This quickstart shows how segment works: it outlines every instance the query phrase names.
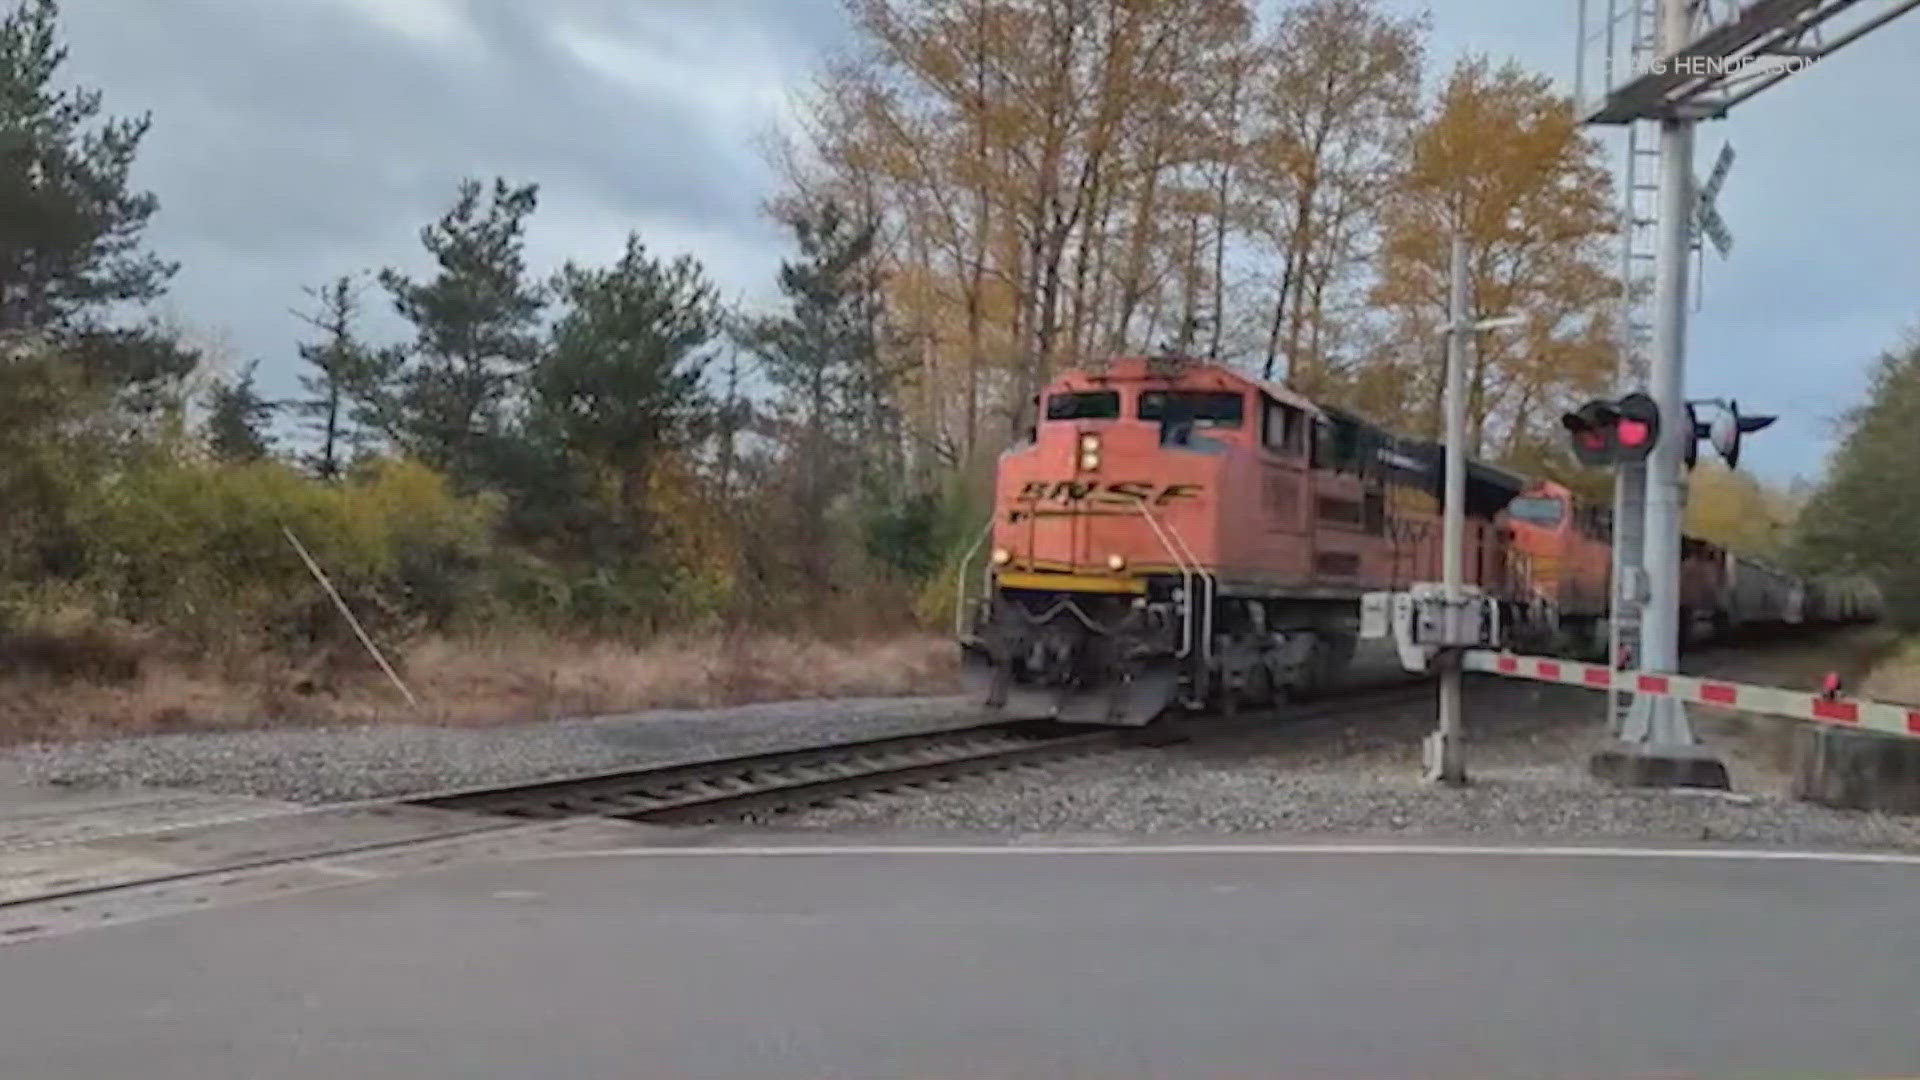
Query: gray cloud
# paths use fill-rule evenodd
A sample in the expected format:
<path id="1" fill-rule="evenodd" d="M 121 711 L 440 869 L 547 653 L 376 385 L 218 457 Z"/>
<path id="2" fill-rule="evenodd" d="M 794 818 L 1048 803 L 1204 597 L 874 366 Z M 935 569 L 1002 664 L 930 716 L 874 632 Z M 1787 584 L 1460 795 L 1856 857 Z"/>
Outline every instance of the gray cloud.
<path id="1" fill-rule="evenodd" d="M 235 0 L 178 0 L 165 6 L 122 0 L 65 11 L 74 77 L 106 90 L 110 112 L 153 111 L 156 123 L 139 167 L 139 180 L 163 199 L 151 238 L 166 255 L 184 262 L 172 302 L 186 319 L 229 328 L 242 357 L 263 357 L 263 375 L 277 392 L 291 388 L 291 347 L 301 328 L 285 309 L 301 301 L 299 287 L 339 273 L 388 264 L 418 267 L 417 229 L 444 209 L 461 176 L 495 174 L 543 185 L 529 246 L 538 264 L 611 257 L 629 229 L 638 228 L 659 248 L 696 250 L 735 292 L 770 274 L 777 239 L 757 211 L 769 181 L 751 137 L 777 119 L 779 88 L 815 59 L 816 46 L 793 49 L 785 33 L 809 40 L 791 18 L 741 23 L 714 5 L 616 5 L 600 1 L 468 4 L 459 0 L 292 0 L 267 6 Z"/>
<path id="2" fill-rule="evenodd" d="M 753 141 L 782 117 L 784 94 L 848 37 L 837 0 L 69 0 L 65 16 L 73 76 L 105 90 L 109 111 L 156 116 L 138 178 L 163 199 L 152 237 L 161 252 L 184 263 L 171 304 L 189 320 L 227 329 L 242 358 L 260 357 L 270 390 L 291 389 L 300 287 L 342 272 L 383 265 L 421 266 L 417 229 L 442 211 L 461 176 L 498 174 L 543 185 L 529 247 L 538 266 L 613 257 L 628 229 L 639 229 L 655 249 L 696 253 L 732 295 L 767 296 L 783 241 L 757 209 L 772 182 Z M 1701 129 L 1701 171 L 1726 138 L 1741 154 L 1721 202 L 1739 243 L 1729 263 L 1708 258 L 1705 305 L 1691 332 L 1690 391 L 1694 396 L 1738 395 L 1745 406 L 1786 415 L 1750 449 L 1753 466 L 1772 477 L 1814 472 L 1827 445 L 1827 420 L 1857 398 L 1870 359 L 1920 317 L 1920 209 L 1909 193 L 1920 168 L 1920 110 L 1914 109 L 1911 61 L 1920 51 L 1920 16 L 1911 16 L 1744 106 L 1734 119 Z M 1433 61 L 1443 67 L 1469 50 L 1507 57 L 1571 78 L 1574 4 L 1531 0 L 1449 0 L 1434 12 Z"/>

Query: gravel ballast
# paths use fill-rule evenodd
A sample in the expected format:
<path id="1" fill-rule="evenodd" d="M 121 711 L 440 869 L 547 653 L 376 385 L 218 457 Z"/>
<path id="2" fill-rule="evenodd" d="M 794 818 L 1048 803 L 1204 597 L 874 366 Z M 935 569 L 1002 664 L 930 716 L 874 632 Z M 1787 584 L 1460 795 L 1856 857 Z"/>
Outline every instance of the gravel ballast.
<path id="1" fill-rule="evenodd" d="M 1420 780 L 1420 740 L 1434 724 L 1432 699 L 1320 719 L 1275 718 L 1270 726 L 1229 736 L 1205 734 L 1183 745 L 1117 751 L 962 781 L 932 790 L 866 798 L 758 822 L 782 830 L 968 835 L 1243 836 L 1565 841 L 1722 842 L 1774 846 L 1920 849 L 1920 820 L 1824 809 L 1788 800 L 1778 725 L 1698 716 L 1703 735 L 1727 759 L 1735 794 L 1621 791 L 1588 779 L 1584 763 L 1599 741 L 1599 698 L 1584 691 L 1478 678 L 1467 688 L 1470 786 L 1459 791 L 1431 786 Z M 171 787 L 310 803 L 403 796 L 970 726 L 985 719 L 962 698 L 896 698 L 800 702 L 471 728 L 394 724 L 344 728 L 191 733 L 19 747 L 0 756 L 28 779 L 73 785 Z M 1403 678 L 1384 657 L 1364 658 L 1357 682 Z M 1758 651 L 1740 655 L 1740 663 L 1776 669 L 1779 655 Z"/>
<path id="2" fill-rule="evenodd" d="M 1599 745 L 1595 698 L 1577 691 L 1482 683 L 1469 688 L 1468 713 L 1479 729 L 1469 749 L 1470 785 L 1457 790 L 1423 782 L 1419 741 L 1434 722 L 1430 701 L 1365 717 L 1277 724 L 1267 732 L 1164 748 L 1127 750 L 976 778 L 924 793 L 900 793 L 784 815 L 766 823 L 782 829 L 936 835 L 1264 836 L 1471 841 L 1730 843 L 1774 847 L 1920 850 L 1920 820 L 1833 810 L 1789 800 L 1775 764 L 1747 750 L 1710 719 L 1700 724 L 1728 761 L 1734 792 L 1621 790 L 1586 775 L 1586 756 Z"/>
<path id="3" fill-rule="evenodd" d="M 658 711 L 624 716 L 469 728 L 392 724 L 316 729 L 190 733 L 18 747 L 0 756 L 32 780 L 87 787 L 129 785 L 172 787 L 311 803 L 386 797 L 691 761 L 968 726 L 984 719 L 960 697 L 789 702 L 713 710 Z"/>

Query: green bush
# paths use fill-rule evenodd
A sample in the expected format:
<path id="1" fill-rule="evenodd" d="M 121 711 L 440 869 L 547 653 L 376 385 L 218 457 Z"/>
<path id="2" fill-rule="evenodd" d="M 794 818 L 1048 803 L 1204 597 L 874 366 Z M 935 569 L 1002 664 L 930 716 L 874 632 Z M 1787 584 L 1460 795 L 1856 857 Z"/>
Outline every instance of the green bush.
<path id="1" fill-rule="evenodd" d="M 286 535 L 295 535 L 363 621 L 394 631 L 444 624 L 456 616 L 484 557 L 493 511 L 486 503 L 454 496 L 442 477 L 416 462 L 378 462 L 337 485 L 315 480 L 277 462 L 226 463 L 154 456 L 95 483 L 80 499 L 76 514 L 86 541 L 85 580 L 115 613 L 136 622 L 168 628 L 199 644 L 237 638 L 277 644 L 328 639 L 348 632 Z"/>
<path id="2" fill-rule="evenodd" d="M 966 584 L 970 592 L 978 589 L 979 575 L 984 570 L 987 553 L 982 537 L 991 505 L 978 482 L 968 483 L 963 480 L 956 484 L 940 498 L 933 535 L 928 539 L 938 554 L 929 571 L 920 577 L 920 586 L 913 604 L 915 621 L 924 628 L 940 632 L 952 632 L 963 561 L 971 551 L 973 557 L 966 569 Z"/>

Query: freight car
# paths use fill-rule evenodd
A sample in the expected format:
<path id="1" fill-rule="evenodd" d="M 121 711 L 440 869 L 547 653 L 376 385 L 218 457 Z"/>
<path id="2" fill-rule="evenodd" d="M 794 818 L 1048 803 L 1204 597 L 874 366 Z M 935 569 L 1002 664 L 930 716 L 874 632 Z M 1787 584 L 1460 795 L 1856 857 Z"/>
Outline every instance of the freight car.
<path id="1" fill-rule="evenodd" d="M 1361 595 L 1440 579 L 1440 513 L 1444 452 L 1439 444 L 1394 434 L 1351 412 L 1309 400 L 1282 384 L 1252 379 L 1218 365 L 1174 357 L 1133 357 L 1062 374 L 1043 390 L 1028 437 L 1000 456 L 992 520 L 961 569 L 958 630 L 968 682 L 990 709 L 1093 724 L 1144 725 L 1169 707 L 1264 705 L 1317 690 L 1336 679 L 1352 658 Z M 1604 511 L 1583 505 L 1566 488 L 1469 461 L 1466 490 L 1465 581 L 1498 601 L 1515 644 L 1580 653 L 1605 645 L 1611 533 Z M 1704 635 L 1717 625 L 1773 619 L 1871 617 L 1876 605 L 1858 581 L 1802 587 L 1694 537 L 1683 541 L 1683 624 Z M 987 551 L 983 590 L 967 588 L 981 548 Z"/>

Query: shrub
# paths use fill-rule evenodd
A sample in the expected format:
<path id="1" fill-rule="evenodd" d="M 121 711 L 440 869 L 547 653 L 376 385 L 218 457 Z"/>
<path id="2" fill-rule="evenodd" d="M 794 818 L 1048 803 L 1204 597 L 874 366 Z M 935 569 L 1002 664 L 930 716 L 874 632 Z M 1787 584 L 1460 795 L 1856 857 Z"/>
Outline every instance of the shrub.
<path id="1" fill-rule="evenodd" d="M 483 556 L 492 512 L 487 504 L 453 496 L 442 477 L 416 462 L 378 462 L 337 485 L 315 480 L 277 462 L 225 463 L 154 456 L 95 484 L 78 509 L 87 543 L 85 576 L 93 592 L 124 618 L 173 630 L 202 645 L 237 639 L 284 645 L 331 639 L 348 632 L 288 539 L 288 531 L 299 539 L 362 621 L 399 633 L 418 625 L 443 625 L 454 617 Z"/>

